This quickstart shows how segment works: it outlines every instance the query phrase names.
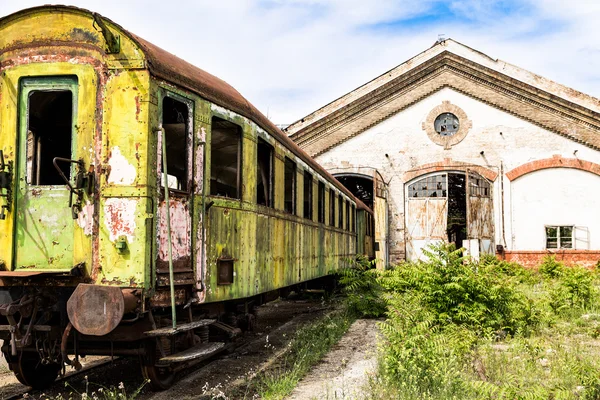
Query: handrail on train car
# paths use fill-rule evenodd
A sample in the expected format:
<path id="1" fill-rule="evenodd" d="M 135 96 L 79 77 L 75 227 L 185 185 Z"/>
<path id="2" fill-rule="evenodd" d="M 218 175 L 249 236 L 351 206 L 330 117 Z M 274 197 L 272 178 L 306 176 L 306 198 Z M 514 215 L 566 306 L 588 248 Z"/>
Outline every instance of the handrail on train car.
<path id="1" fill-rule="evenodd" d="M 162 154 L 163 181 L 165 196 L 166 220 L 167 226 L 168 248 L 169 270 L 172 319 L 172 326 L 174 330 L 177 326 L 176 319 L 176 308 L 175 301 L 174 278 L 172 251 L 171 226 L 170 215 L 170 208 L 167 165 L 166 141 L 165 132 L 161 124 L 158 129 L 158 133 L 161 140 Z"/>

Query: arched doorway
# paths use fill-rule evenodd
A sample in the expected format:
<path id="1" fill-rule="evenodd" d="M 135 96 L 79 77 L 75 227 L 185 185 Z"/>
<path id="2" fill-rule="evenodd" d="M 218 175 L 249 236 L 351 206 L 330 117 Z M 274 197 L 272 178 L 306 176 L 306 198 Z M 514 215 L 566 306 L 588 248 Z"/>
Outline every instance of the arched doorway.
<path id="1" fill-rule="evenodd" d="M 457 248 L 464 247 L 471 256 L 478 258 L 480 254 L 493 254 L 493 218 L 492 183 L 471 169 L 466 171 L 450 171 L 438 172 L 416 178 L 406 184 L 405 196 L 406 222 L 406 253 L 408 261 L 414 261 L 423 258 L 423 249 L 430 244 L 438 242 L 452 242 L 456 244 Z"/>

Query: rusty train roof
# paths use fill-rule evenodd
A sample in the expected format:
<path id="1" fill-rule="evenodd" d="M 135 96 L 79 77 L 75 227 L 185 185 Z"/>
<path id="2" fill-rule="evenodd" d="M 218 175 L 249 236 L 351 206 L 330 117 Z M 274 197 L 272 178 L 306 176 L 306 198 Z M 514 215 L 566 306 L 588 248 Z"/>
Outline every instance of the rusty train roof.
<path id="1" fill-rule="evenodd" d="M 126 30 L 108 18 L 100 17 L 108 21 L 135 42 L 143 51 L 146 57 L 146 66 L 152 75 L 175 84 L 189 90 L 218 105 L 229 109 L 251 120 L 274 137 L 297 156 L 326 178 L 340 190 L 356 201 L 360 201 L 334 177 L 315 161 L 246 99 L 234 88 L 226 82 L 165 50 Z M 4 17 L 0 19 L 0 24 L 9 19 L 24 15 L 28 13 L 44 11 L 63 11 L 88 14 L 91 18 L 96 14 L 91 11 L 73 6 L 53 5 L 45 5 L 22 10 Z"/>

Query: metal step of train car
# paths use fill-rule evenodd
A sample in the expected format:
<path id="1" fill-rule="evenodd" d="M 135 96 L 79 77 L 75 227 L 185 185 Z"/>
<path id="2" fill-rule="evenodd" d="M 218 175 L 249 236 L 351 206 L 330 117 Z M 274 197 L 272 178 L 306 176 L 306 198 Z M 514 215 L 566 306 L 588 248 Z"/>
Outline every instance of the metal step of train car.
<path id="1" fill-rule="evenodd" d="M 372 212 L 227 83 L 135 35 L 114 22 L 88 10 L 63 6 L 40 6 L 0 18 L 0 335 L 2 351 L 17 378 L 24 384 L 40 389 L 51 384 L 65 365 L 80 368 L 79 357 L 87 355 L 131 356 L 141 359 L 141 370 L 156 390 L 171 385 L 179 369 L 228 347 L 243 330 L 253 328 L 253 307 L 295 287 L 328 277 L 355 256 L 358 242 L 364 248 L 364 230 L 357 228 L 356 210 Z"/>

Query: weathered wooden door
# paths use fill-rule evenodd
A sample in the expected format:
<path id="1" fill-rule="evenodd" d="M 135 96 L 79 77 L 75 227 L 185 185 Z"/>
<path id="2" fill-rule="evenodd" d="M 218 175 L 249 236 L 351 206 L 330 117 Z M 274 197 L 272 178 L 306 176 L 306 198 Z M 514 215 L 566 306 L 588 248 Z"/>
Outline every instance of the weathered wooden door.
<path id="1" fill-rule="evenodd" d="M 466 186 L 467 212 L 467 237 L 469 241 L 469 247 L 473 256 L 477 254 L 494 254 L 494 222 L 493 213 L 492 186 L 490 182 L 476 172 L 471 170 L 467 170 L 466 178 L 467 182 Z"/>
<path id="2" fill-rule="evenodd" d="M 406 256 L 408 261 L 415 261 L 424 258 L 423 249 L 431 244 L 447 241 L 447 223 L 448 209 L 447 186 L 447 173 L 423 178 L 409 185 L 406 196 Z"/>
<path id="3" fill-rule="evenodd" d="M 376 267 L 379 269 L 383 269 L 389 264 L 387 242 L 388 230 L 387 197 L 387 190 L 386 185 L 377 171 L 375 171 L 373 181 L 374 189 L 373 193 L 375 230 L 375 249 Z"/>
<path id="4" fill-rule="evenodd" d="M 74 258 L 74 239 L 77 213 L 76 196 L 70 199 L 71 193 L 66 182 L 73 184 L 78 169 L 76 164 L 66 160 L 78 160 L 83 157 L 82 152 L 77 143 L 77 109 L 78 87 L 76 78 L 60 77 L 51 78 L 25 78 L 21 80 L 19 98 L 18 149 L 16 176 L 16 212 L 15 229 L 16 237 L 14 251 L 15 256 L 13 268 L 17 270 L 26 269 L 65 270 L 72 269 L 77 262 Z"/>

